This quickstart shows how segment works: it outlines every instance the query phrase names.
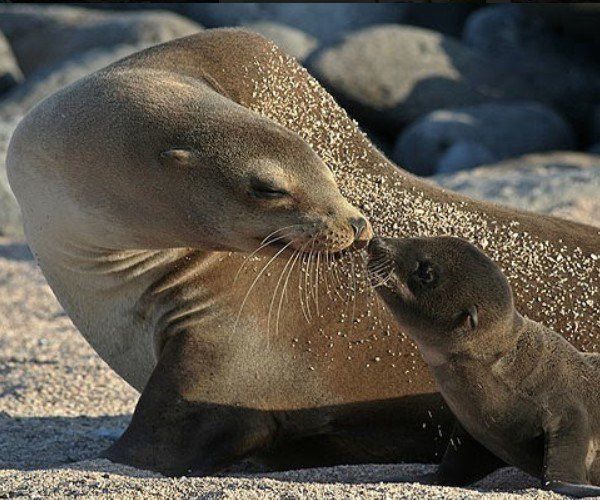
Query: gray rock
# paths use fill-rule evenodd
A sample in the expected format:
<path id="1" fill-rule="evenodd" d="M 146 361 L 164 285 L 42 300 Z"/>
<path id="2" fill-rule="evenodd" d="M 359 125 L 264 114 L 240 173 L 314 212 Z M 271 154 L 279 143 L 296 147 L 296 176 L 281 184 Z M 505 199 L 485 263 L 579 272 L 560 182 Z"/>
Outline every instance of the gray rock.
<path id="1" fill-rule="evenodd" d="M 65 6 L 48 6 L 6 5 L 0 7 L 0 27 L 10 42 L 13 50 L 23 72 L 28 75 L 40 69 L 50 67 L 77 54 L 100 47 L 108 47 L 121 44 L 140 45 L 152 45 L 195 33 L 203 29 L 197 23 L 173 13 L 154 11 L 112 13 Z"/>
<path id="2" fill-rule="evenodd" d="M 395 132 L 426 113 L 439 109 L 467 106 L 485 102 L 508 100 L 537 100 L 551 105 L 581 125 L 587 124 L 591 105 L 600 99 L 600 72 L 591 65 L 585 67 L 576 65 L 572 67 L 557 63 L 547 64 L 530 57 L 523 60 L 499 57 L 465 45 L 453 39 L 428 30 L 405 26 L 378 26 L 349 35 L 343 42 L 318 53 L 307 61 L 309 69 L 352 114 L 374 128 Z"/>
<path id="3" fill-rule="evenodd" d="M 600 142 L 600 105 L 597 105 L 593 111 L 591 120 L 590 141 L 594 143 L 596 142 Z"/>
<path id="4" fill-rule="evenodd" d="M 500 55 L 506 51 L 515 52 L 519 54 L 527 53 L 544 52 L 548 50 L 547 43 L 554 44 L 556 41 L 552 34 L 551 29 L 539 18 L 529 16 L 519 5 L 512 4 L 485 7 L 476 11 L 470 15 L 465 24 L 463 35 L 463 41 L 470 46 L 492 53 Z"/>
<path id="5" fill-rule="evenodd" d="M 395 145 L 393 158 L 398 164 L 419 175 L 430 175 L 442 169 L 457 170 L 461 168 L 460 160 L 467 162 L 462 168 L 469 168 L 496 160 L 501 160 L 533 152 L 564 149 L 574 148 L 574 135 L 570 127 L 556 112 L 544 105 L 534 102 L 517 102 L 513 103 L 493 103 L 450 110 L 439 110 L 425 116 L 414 123 L 403 132 Z M 472 146 L 473 142 L 481 146 L 479 150 Z M 457 145 L 457 149 L 451 150 Z"/>
<path id="6" fill-rule="evenodd" d="M 445 34 L 457 37 L 461 35 L 465 21 L 470 13 L 478 7 L 471 4 L 459 2 L 441 3 L 430 4 L 426 3 L 410 3 L 407 7 L 407 11 L 405 16 L 404 23 L 425 28 Z"/>
<path id="7" fill-rule="evenodd" d="M 23 77 L 22 73 L 15 59 L 10 46 L 4 35 L 0 31 L 0 95 L 22 81 Z"/>
<path id="8" fill-rule="evenodd" d="M 309 60 L 309 69 L 335 96 L 353 114 L 368 123 L 371 127 L 394 132 L 423 115 L 437 109 L 465 106 L 502 98 L 534 98 L 527 85 L 512 78 L 512 72 L 497 71 L 492 61 L 470 48 L 453 39 L 428 30 L 413 27 L 387 25 L 368 29 L 349 35 L 342 43 L 323 51 Z"/>
<path id="9" fill-rule="evenodd" d="M 437 173 L 452 173 L 460 170 L 471 169 L 483 165 L 497 161 L 498 159 L 489 149 L 482 144 L 472 141 L 460 141 L 451 145 L 441 157 L 437 163 Z"/>
<path id="10" fill-rule="evenodd" d="M 19 207 L 14 196 L 11 191 L 8 182 L 5 165 L 5 160 L 8 143 L 13 131 L 16 126 L 16 121 L 6 121 L 0 120 L 0 234 L 1 236 L 22 234 L 22 225 Z"/>
<path id="11" fill-rule="evenodd" d="M 430 179 L 444 187 L 478 199 L 486 200 L 526 210 L 567 218 L 594 225 L 600 225 L 600 156 L 574 152 L 554 152 L 550 153 L 528 155 L 492 165 L 483 166 L 474 170 L 445 175 L 436 175 Z"/>
<path id="12" fill-rule="evenodd" d="M 274 22 L 263 21 L 261 22 L 250 23 L 244 26 L 250 30 L 260 34 L 271 40 L 280 48 L 290 55 L 294 57 L 300 62 L 304 61 L 318 46 L 318 42 L 314 37 L 307 34 L 298 29 Z"/>
<path id="13" fill-rule="evenodd" d="M 571 3 L 563 2 L 556 2 L 551 4 L 523 4 L 522 7 L 529 15 L 539 17 L 543 19 L 552 26 L 557 27 L 561 32 L 578 37 L 584 37 L 597 43 L 600 44 L 600 32 L 598 29 L 600 22 L 600 5 L 596 2 L 575 2 Z"/>
<path id="14" fill-rule="evenodd" d="M 184 10 L 185 14 L 207 27 L 235 26 L 260 21 L 272 21 L 297 28 L 315 37 L 322 42 L 331 42 L 337 40 L 345 33 L 375 24 L 399 22 L 402 18 L 406 9 L 404 5 L 392 4 L 326 3 L 191 3 Z"/>
<path id="15" fill-rule="evenodd" d="M 37 72 L 22 84 L 6 94 L 0 106 L 0 118 L 7 120 L 18 120 L 32 107 L 46 97 L 92 72 L 100 69 L 114 62 L 146 47 L 146 45 L 137 46 L 127 45 L 122 45 L 103 49 L 92 50 L 73 57 L 51 68 Z"/>
<path id="16" fill-rule="evenodd" d="M 580 39 L 567 36 L 557 30 L 544 19 L 538 6 L 525 10 L 525 6 L 512 4 L 491 6 L 476 11 L 468 18 L 462 40 L 468 45 L 487 54 L 497 66 L 502 67 L 516 75 L 534 91 L 537 99 L 552 104 L 573 120 L 583 125 L 587 123 L 591 103 L 600 103 L 600 69 L 597 56 L 598 48 Z M 543 5 L 544 12 L 552 6 Z"/>

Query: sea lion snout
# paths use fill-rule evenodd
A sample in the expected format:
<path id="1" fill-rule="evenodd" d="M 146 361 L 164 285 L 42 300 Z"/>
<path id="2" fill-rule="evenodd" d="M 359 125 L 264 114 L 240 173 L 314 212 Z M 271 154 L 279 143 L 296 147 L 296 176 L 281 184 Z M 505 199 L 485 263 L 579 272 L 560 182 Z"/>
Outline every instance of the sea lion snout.
<path id="1" fill-rule="evenodd" d="M 366 247 L 373 238 L 373 232 L 372 227 L 369 221 L 365 217 L 361 216 L 359 217 L 354 217 L 349 219 L 349 224 L 352 229 L 354 233 L 354 240 L 353 247 L 358 249 Z"/>

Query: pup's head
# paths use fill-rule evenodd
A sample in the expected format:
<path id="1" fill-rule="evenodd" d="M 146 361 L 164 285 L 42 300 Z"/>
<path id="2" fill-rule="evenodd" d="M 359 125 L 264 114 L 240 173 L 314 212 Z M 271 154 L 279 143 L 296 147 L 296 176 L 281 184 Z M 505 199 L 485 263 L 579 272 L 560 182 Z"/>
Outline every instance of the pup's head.
<path id="1" fill-rule="evenodd" d="M 452 237 L 398 239 L 380 238 L 373 239 L 368 247 L 370 257 L 368 267 L 373 284 L 401 326 L 420 346 L 444 353 L 461 351 L 472 346 L 486 348 L 481 343 L 489 344 L 493 351 L 493 343 L 499 340 L 498 331 L 505 332 L 510 329 L 514 318 L 513 298 L 509 283 L 497 265 L 481 251 L 467 241 Z"/>

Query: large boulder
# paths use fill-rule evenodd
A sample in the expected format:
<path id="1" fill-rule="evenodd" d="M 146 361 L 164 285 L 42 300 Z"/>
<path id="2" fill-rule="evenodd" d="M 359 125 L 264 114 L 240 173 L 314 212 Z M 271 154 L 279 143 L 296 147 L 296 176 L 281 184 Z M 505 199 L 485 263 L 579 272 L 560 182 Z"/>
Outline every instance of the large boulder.
<path id="1" fill-rule="evenodd" d="M 574 2 L 570 3 L 564 2 L 557 2 L 550 4 L 525 4 L 522 6 L 528 14 L 542 18 L 550 25 L 571 36 L 582 37 L 591 40 L 600 45 L 600 32 L 597 27 L 600 25 L 600 4 L 597 2 Z"/>
<path id="2" fill-rule="evenodd" d="M 404 19 L 404 23 L 440 32 L 444 34 L 459 37 L 462 32 L 464 24 L 468 16 L 473 10 L 479 6 L 464 2 L 432 3 L 411 3 L 407 5 L 407 9 Z"/>
<path id="3" fill-rule="evenodd" d="M 207 27 L 238 26 L 260 21 L 272 21 L 297 28 L 315 37 L 322 42 L 331 42 L 336 40 L 346 33 L 375 24 L 400 22 L 406 9 L 404 5 L 391 3 L 379 4 L 341 3 L 188 3 L 183 11 L 186 15 Z"/>
<path id="4" fill-rule="evenodd" d="M 0 31 L 0 95 L 24 79 L 22 73 L 15 59 L 11 48 L 5 36 Z"/>
<path id="5" fill-rule="evenodd" d="M 589 118 L 590 103 L 600 103 L 600 66 L 597 55 L 599 48 L 584 39 L 565 35 L 563 31 L 548 23 L 543 16 L 537 15 L 555 6 L 532 6 L 531 10 L 522 5 L 493 5 L 476 11 L 467 20 L 463 35 L 463 40 L 465 44 L 488 55 L 499 66 L 518 75 L 534 89 L 538 99 L 553 104 L 569 117 L 583 126 Z"/>
<path id="6" fill-rule="evenodd" d="M 0 105 L 0 119 L 15 121 L 19 119 L 36 104 L 46 97 L 66 86 L 85 76 L 146 47 L 146 44 L 140 46 L 130 45 L 122 45 L 92 50 L 74 56 L 54 66 L 37 72 L 23 83 L 6 94 Z"/>
<path id="7" fill-rule="evenodd" d="M 0 236 L 22 234 L 22 225 L 19 207 L 14 196 L 11 191 L 8 182 L 5 165 L 5 158 L 9 140 L 16 125 L 16 121 L 8 121 L 0 120 Z"/>
<path id="8" fill-rule="evenodd" d="M 553 152 L 551 153 L 529 155 L 482 167 L 473 170 L 444 175 L 438 175 L 432 178 L 437 183 L 446 188 L 477 198 L 515 207 L 521 209 L 553 215 L 593 225 L 600 226 L 600 156 L 574 152 Z"/>
<path id="9" fill-rule="evenodd" d="M 600 94 L 600 73 L 592 67 L 567 67 L 557 64 L 545 65 L 530 57 L 524 62 L 502 58 L 425 29 L 399 25 L 373 27 L 350 35 L 342 42 L 319 52 L 308 60 L 309 69 L 337 98 L 354 115 L 374 128 L 396 132 L 424 114 L 439 109 L 467 106 L 485 102 L 505 100 L 538 100 L 552 105 L 581 124 L 588 119 L 589 104 L 598 101 Z"/>
<path id="10" fill-rule="evenodd" d="M 201 31 L 201 26 L 186 18 L 173 13 L 156 11 L 130 12 L 106 12 L 65 6 L 17 5 L 12 4 L 0 6 L 0 30 L 4 32 L 10 43 L 21 68 L 26 75 L 41 69 L 53 66 L 64 60 L 86 51 L 98 48 L 125 44 L 150 46 Z"/>
<path id="11" fill-rule="evenodd" d="M 315 37 L 309 35 L 298 29 L 278 23 L 266 21 L 260 21 L 245 25 L 245 29 L 258 33 L 271 40 L 280 48 L 300 62 L 302 62 L 318 47 L 318 42 Z"/>
<path id="12" fill-rule="evenodd" d="M 388 25 L 371 28 L 349 35 L 343 42 L 322 51 L 308 61 L 310 71 L 356 116 L 367 122 L 371 127 L 385 130 L 389 133 L 397 131 L 405 125 L 434 110 L 472 105 L 505 97 L 533 98 L 533 92 L 512 77 L 511 73 L 496 71 L 493 62 L 455 40 L 432 31 L 409 26 Z"/>
<path id="13" fill-rule="evenodd" d="M 397 140 L 393 154 L 393 160 L 410 171 L 420 175 L 429 175 L 442 171 L 452 171 L 471 168 L 483 164 L 529 153 L 552 150 L 571 149 L 575 146 L 574 134 L 569 125 L 553 109 L 535 102 L 517 102 L 513 103 L 491 103 L 456 109 L 435 111 L 419 119 L 405 130 Z"/>

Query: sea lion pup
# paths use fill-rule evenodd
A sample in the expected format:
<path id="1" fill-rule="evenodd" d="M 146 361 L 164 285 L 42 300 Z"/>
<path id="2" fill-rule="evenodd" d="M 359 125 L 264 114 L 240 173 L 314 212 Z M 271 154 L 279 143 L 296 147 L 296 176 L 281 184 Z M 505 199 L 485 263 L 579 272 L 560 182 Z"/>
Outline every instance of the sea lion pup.
<path id="1" fill-rule="evenodd" d="M 246 456 L 278 469 L 362 463 L 440 460 L 453 420 L 415 346 L 378 302 L 365 276 L 362 258 L 354 252 L 330 253 L 355 239 L 349 219 L 364 214 L 384 236 L 455 234 L 477 243 L 507 271 L 519 309 L 534 319 L 542 320 L 582 348 L 597 350 L 597 339 L 590 333 L 600 322 L 598 303 L 600 234 L 598 228 L 476 201 L 439 188 L 404 172 L 380 154 L 336 102 L 298 63 L 261 36 L 238 29 L 209 30 L 139 52 L 85 78 L 38 105 L 17 129 L 6 158 L 10 179 L 24 215 L 28 239 L 51 288 L 83 336 L 120 376 L 142 393 L 128 429 L 108 452 L 111 459 L 168 473 L 214 472 Z M 286 226 L 313 216 L 326 222 L 324 242 L 282 250 Z M 275 198 L 251 198 L 247 173 L 265 173 L 279 184 L 266 186 Z M 278 198 L 281 187 L 306 201 L 289 211 L 288 201 Z M 258 249 L 263 237 L 276 229 L 272 244 L 254 254 L 220 249 Z M 359 213 L 341 199 L 322 164 L 330 169 L 342 194 Z M 306 180 L 295 189 L 290 175 Z M 332 201 L 341 211 L 322 210 Z M 369 239 L 368 226 L 360 239 Z"/>
<path id="2" fill-rule="evenodd" d="M 373 239 L 369 246 L 370 259 L 368 267 L 378 291 L 402 328 L 417 344 L 435 379 L 443 397 L 458 420 L 441 464 L 435 473 L 423 479 L 445 485 L 467 485 L 507 463 L 542 479 L 544 487 L 559 493 L 578 497 L 600 495 L 600 470 L 600 462 L 596 455 L 600 438 L 600 354 L 580 352 L 556 332 L 519 314 L 514 306 L 511 287 L 499 267 L 485 254 L 467 241 L 452 237 Z"/>

